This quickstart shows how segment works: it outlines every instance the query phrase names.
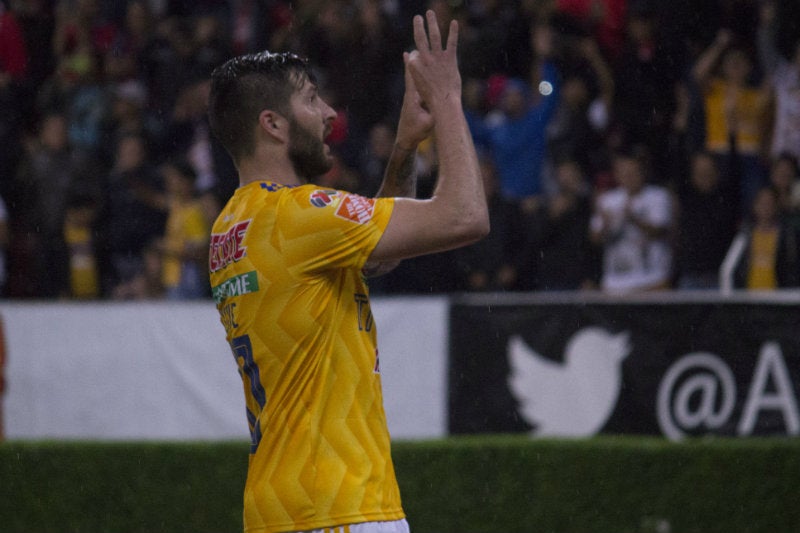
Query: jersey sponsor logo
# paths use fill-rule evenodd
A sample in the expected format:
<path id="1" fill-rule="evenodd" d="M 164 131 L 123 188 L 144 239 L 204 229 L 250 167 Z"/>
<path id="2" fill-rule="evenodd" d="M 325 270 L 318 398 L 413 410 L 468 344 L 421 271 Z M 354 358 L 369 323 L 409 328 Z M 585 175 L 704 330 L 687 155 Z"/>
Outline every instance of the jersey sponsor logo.
<path id="1" fill-rule="evenodd" d="M 214 299 L 218 304 L 230 297 L 239 296 L 255 292 L 259 290 L 258 279 L 256 271 L 251 271 L 246 273 L 234 276 L 227 279 L 212 288 L 212 294 Z"/>
<path id="2" fill-rule="evenodd" d="M 210 272 L 215 272 L 241 259 L 246 256 L 246 247 L 242 244 L 247 230 L 252 220 L 248 220 L 237 223 L 224 233 L 212 233 L 210 242 L 209 265 Z"/>
<path id="3" fill-rule="evenodd" d="M 338 196 L 338 191 L 332 190 L 316 190 L 310 194 L 309 199 L 311 204 L 316 207 L 320 208 L 325 207 L 333 203 L 335 197 Z"/>
<path id="4" fill-rule="evenodd" d="M 368 222 L 372 218 L 374 209 L 374 199 L 366 198 L 362 196 L 349 194 L 344 197 L 335 214 L 339 217 L 361 224 Z"/>

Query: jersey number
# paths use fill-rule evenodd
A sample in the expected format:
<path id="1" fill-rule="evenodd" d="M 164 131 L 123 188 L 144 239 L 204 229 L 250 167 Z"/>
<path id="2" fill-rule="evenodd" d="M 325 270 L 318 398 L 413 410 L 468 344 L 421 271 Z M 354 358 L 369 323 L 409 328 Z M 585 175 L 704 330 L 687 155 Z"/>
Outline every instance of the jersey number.
<path id="1" fill-rule="evenodd" d="M 252 345 L 248 335 L 242 335 L 232 339 L 230 343 L 232 351 L 240 367 L 240 372 L 244 378 L 245 375 L 250 385 L 250 393 L 258 405 L 261 410 L 266 404 L 266 395 L 263 387 L 260 381 L 260 374 L 258 365 L 254 362 L 253 355 Z M 247 417 L 249 425 L 251 428 L 251 453 L 254 453 L 260 441 L 262 434 L 256 415 L 247 408 Z"/>

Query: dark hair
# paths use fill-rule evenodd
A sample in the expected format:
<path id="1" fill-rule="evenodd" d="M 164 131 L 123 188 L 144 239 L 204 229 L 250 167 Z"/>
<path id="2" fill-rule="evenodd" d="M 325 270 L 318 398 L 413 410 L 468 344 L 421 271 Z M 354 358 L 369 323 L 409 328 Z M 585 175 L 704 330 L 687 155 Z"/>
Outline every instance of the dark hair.
<path id="1" fill-rule="evenodd" d="M 612 159 L 624 159 L 636 161 L 644 170 L 649 167 L 651 156 L 647 147 L 641 144 L 623 144 L 613 150 Z"/>
<path id="2" fill-rule="evenodd" d="M 252 154 L 255 147 L 253 131 L 261 110 L 272 109 L 288 117 L 290 97 L 307 79 L 314 82 L 315 78 L 307 59 L 292 53 L 274 53 L 265 51 L 236 57 L 227 61 L 212 72 L 212 82 L 209 100 L 209 119 L 211 130 L 236 162 L 244 156 Z"/>
<path id="3" fill-rule="evenodd" d="M 797 158 L 791 152 L 783 151 L 773 158 L 773 166 L 780 162 L 787 162 L 793 170 L 795 176 L 800 175 L 800 165 Z"/>

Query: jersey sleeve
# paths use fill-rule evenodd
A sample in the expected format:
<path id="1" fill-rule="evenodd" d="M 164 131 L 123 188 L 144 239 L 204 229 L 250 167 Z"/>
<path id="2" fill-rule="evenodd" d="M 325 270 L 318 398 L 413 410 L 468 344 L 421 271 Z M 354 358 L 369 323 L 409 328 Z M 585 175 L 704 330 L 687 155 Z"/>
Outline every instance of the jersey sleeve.
<path id="1" fill-rule="evenodd" d="M 280 233 L 281 251 L 295 274 L 314 273 L 330 269 L 349 268 L 362 268 L 386 229 L 394 206 L 394 198 L 369 198 L 342 191 L 318 188 L 312 185 L 296 187 L 284 197 L 278 209 L 276 223 Z"/>

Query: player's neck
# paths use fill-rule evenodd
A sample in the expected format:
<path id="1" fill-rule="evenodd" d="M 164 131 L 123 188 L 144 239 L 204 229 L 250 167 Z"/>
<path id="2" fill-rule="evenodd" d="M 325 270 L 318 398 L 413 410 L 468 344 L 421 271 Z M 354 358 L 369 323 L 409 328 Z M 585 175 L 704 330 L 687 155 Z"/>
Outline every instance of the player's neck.
<path id="1" fill-rule="evenodd" d="M 239 181 L 240 186 L 244 186 L 250 183 L 255 182 L 268 181 L 284 185 L 291 186 L 300 185 L 308 182 L 298 175 L 288 158 L 278 157 L 271 157 L 265 154 L 257 155 L 253 157 L 241 160 L 238 165 Z"/>

